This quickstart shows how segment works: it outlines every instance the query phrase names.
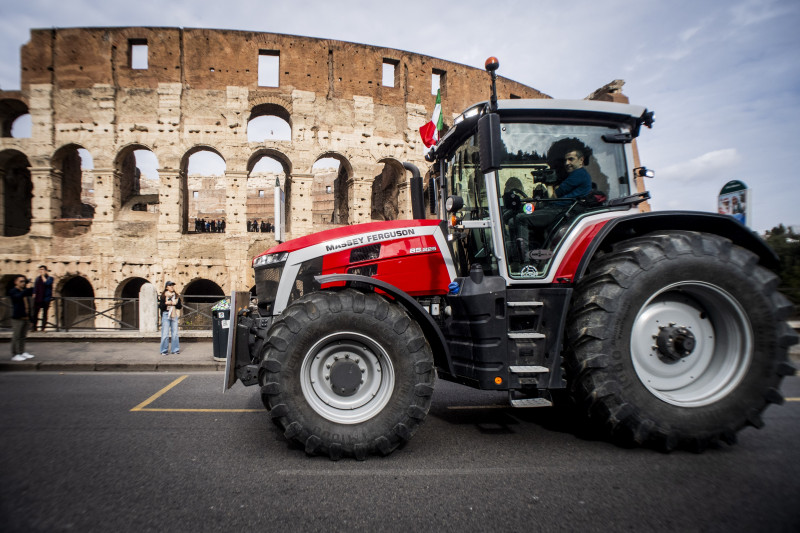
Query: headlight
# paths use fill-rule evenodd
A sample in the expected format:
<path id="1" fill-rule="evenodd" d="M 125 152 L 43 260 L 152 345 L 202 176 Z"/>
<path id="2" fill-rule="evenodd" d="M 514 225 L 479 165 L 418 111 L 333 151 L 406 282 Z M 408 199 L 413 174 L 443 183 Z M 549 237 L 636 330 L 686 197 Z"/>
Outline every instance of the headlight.
<path id="1" fill-rule="evenodd" d="M 252 266 L 254 268 L 272 265 L 278 263 L 282 263 L 286 261 L 288 257 L 289 253 L 284 251 L 283 253 L 262 255 L 254 258 Z"/>

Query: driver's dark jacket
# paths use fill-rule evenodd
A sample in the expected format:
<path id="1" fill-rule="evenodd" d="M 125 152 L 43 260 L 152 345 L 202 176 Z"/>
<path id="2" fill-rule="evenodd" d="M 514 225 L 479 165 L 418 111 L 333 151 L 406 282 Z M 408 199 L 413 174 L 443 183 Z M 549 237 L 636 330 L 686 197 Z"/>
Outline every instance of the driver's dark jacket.
<path id="1" fill-rule="evenodd" d="M 571 172 L 563 182 L 555 189 L 555 193 L 558 198 L 579 198 L 585 196 L 591 192 L 592 186 L 591 176 L 586 169 L 582 167 Z"/>

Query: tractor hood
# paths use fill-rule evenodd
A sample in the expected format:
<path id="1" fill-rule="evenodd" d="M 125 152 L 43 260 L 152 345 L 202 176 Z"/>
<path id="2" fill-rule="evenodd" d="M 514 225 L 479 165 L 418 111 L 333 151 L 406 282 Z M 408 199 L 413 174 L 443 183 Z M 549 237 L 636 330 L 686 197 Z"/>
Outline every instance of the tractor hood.
<path id="1" fill-rule="evenodd" d="M 375 222 L 339 227 L 315 233 L 287 241 L 267 250 L 258 256 L 287 252 L 292 252 L 329 241 L 338 240 L 351 236 L 372 233 L 385 233 L 398 230 L 402 228 L 436 226 L 441 223 L 437 218 L 432 220 L 402 220 Z"/>

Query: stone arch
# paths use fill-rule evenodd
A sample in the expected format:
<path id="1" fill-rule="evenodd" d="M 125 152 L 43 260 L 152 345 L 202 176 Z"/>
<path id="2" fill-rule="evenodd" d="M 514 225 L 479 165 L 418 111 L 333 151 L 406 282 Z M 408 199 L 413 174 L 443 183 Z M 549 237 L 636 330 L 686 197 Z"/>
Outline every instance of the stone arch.
<path id="1" fill-rule="evenodd" d="M 196 278 L 185 286 L 181 296 L 183 305 L 182 315 L 183 327 L 186 329 L 207 329 L 211 327 L 211 309 L 215 303 L 225 298 L 225 294 L 223 290 L 219 285 L 212 281 L 204 278 Z"/>
<path id="2" fill-rule="evenodd" d="M 83 218 L 90 219 L 94 217 L 95 206 L 86 201 L 88 196 L 84 194 L 85 185 L 91 185 L 92 177 L 91 172 L 84 173 L 83 163 L 79 150 L 85 150 L 84 146 L 72 143 L 63 146 L 56 151 L 51 159 L 53 185 L 57 192 L 56 197 L 60 199 L 60 218 Z"/>
<path id="3" fill-rule="evenodd" d="M 401 162 L 393 158 L 384 158 L 378 162 L 383 165 L 382 172 L 373 178 L 371 197 L 371 207 L 370 216 L 372 220 L 397 220 L 401 211 L 400 192 L 405 176 L 405 170 Z"/>
<path id="4" fill-rule="evenodd" d="M 62 299 L 61 315 L 61 323 L 65 329 L 80 328 L 94 328 L 95 314 L 94 290 L 90 281 L 81 275 L 75 274 L 61 279 L 58 284 L 58 291 Z"/>
<path id="5" fill-rule="evenodd" d="M 160 182 L 158 171 L 158 158 L 151 148 L 143 144 L 133 143 L 122 148 L 118 153 L 114 161 L 115 185 L 118 189 L 119 199 L 119 209 L 127 211 L 143 211 L 153 213 L 158 213 L 158 197 Z M 150 157 L 145 157 L 150 153 Z"/>
<path id="6" fill-rule="evenodd" d="M 351 195 L 352 181 L 354 173 L 352 165 L 347 157 L 337 152 L 324 152 L 317 157 L 311 170 L 314 175 L 314 189 L 319 188 L 319 194 L 333 194 L 332 202 L 319 203 L 315 202 L 316 207 L 312 207 L 312 211 L 320 217 L 328 219 L 327 224 L 342 225 L 350 223 L 350 210 L 349 199 Z M 329 177 L 322 175 L 318 177 L 313 167 L 319 162 L 327 159 L 338 161 L 338 167 L 332 182 L 332 193 L 327 192 Z"/>
<path id="7" fill-rule="evenodd" d="M 24 235 L 30 231 L 32 216 L 32 183 L 30 169 L 30 163 L 26 155 L 16 150 L 5 150 L 0 153 L 0 196 L 2 200 L 0 204 L 0 235 L 9 237 Z"/>
<path id="8" fill-rule="evenodd" d="M 180 170 L 182 193 L 183 233 L 197 233 L 206 232 L 206 226 L 210 232 L 221 232 L 217 222 L 226 221 L 226 190 L 224 177 L 227 166 L 227 161 L 220 151 L 210 145 L 195 145 L 184 154 L 180 163 Z M 196 163 L 203 169 L 189 168 Z"/>
<path id="9" fill-rule="evenodd" d="M 116 318 L 121 322 L 120 329 L 139 329 L 139 294 L 141 287 L 150 282 L 144 278 L 138 277 L 132 277 L 124 280 L 119 284 L 115 290 L 115 297 L 123 299 L 116 311 Z"/>
<path id="10" fill-rule="evenodd" d="M 286 106 L 284 102 L 276 99 L 270 99 L 278 101 L 267 101 L 254 105 L 251 109 L 247 125 L 247 137 L 249 142 L 280 141 L 292 141 L 292 127 L 291 106 Z"/>
<path id="11" fill-rule="evenodd" d="M 292 166 L 288 156 L 276 150 L 267 148 L 258 150 L 252 154 L 247 163 L 248 178 L 247 183 L 246 216 L 249 231 L 261 231 L 261 222 L 268 224 L 271 230 L 275 223 L 275 212 L 274 189 L 276 180 L 285 189 L 291 181 L 287 179 L 291 174 Z M 255 221 L 258 225 L 258 230 L 254 229 L 251 225 Z M 274 163 L 265 165 L 265 158 L 270 160 Z M 288 192 L 285 196 L 288 202 Z"/>
<path id="12" fill-rule="evenodd" d="M 10 98 L 5 99 L 0 99 L 0 137 L 9 138 L 13 136 L 12 131 L 15 121 L 25 115 L 29 115 L 28 105 L 21 100 Z"/>

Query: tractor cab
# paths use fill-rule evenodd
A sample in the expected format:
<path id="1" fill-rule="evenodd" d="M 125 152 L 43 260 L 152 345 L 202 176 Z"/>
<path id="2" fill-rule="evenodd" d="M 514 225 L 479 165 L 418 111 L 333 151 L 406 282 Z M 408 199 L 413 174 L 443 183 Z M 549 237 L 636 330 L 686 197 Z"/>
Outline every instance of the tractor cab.
<path id="1" fill-rule="evenodd" d="M 621 214 L 648 197 L 632 193 L 634 173 L 631 143 L 638 134 L 640 125 L 653 119 L 644 107 L 604 102 L 552 100 L 500 100 L 493 112 L 488 102 L 475 106 L 456 119 L 454 126 L 435 148 L 437 182 L 445 199 L 443 218 L 450 218 L 461 275 L 466 275 L 473 264 L 480 264 L 485 274 L 503 276 L 510 285 L 520 281 L 552 281 L 554 259 L 570 230 L 584 218 L 601 212 Z"/>

